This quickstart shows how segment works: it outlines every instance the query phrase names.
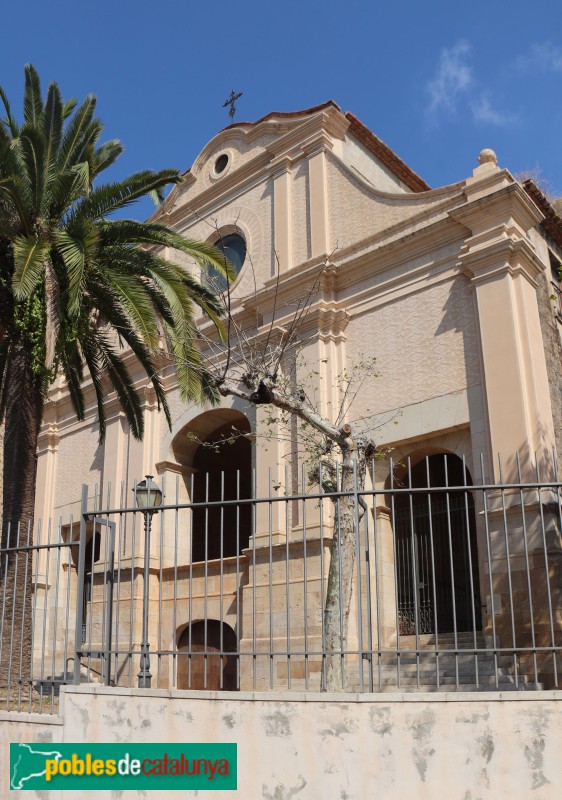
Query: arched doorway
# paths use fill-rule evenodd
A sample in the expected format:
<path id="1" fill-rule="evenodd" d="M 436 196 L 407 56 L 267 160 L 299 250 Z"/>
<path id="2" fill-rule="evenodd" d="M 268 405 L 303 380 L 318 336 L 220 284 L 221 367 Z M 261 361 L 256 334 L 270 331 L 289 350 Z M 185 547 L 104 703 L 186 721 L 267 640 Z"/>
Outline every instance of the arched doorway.
<path id="1" fill-rule="evenodd" d="M 177 688 L 199 690 L 205 689 L 213 691 L 223 690 L 234 691 L 238 689 L 237 666 L 237 641 L 236 634 L 230 626 L 217 620 L 198 621 L 184 629 L 178 640 Z M 230 653 L 230 655 L 221 655 L 221 653 Z"/>
<path id="2" fill-rule="evenodd" d="M 248 546 L 251 529 L 252 508 L 250 503 L 230 504 L 233 500 L 251 498 L 251 443 L 246 435 L 250 431 L 246 418 L 234 424 L 229 422 L 213 431 L 197 449 L 193 463 L 195 470 L 192 502 L 206 504 L 224 500 L 226 505 L 195 508 L 193 514 L 192 560 L 196 562 L 234 556 Z"/>
<path id="3" fill-rule="evenodd" d="M 177 461 L 189 468 L 191 474 L 187 481 L 191 502 L 201 505 L 192 510 L 192 562 L 199 562 L 235 556 L 248 546 L 252 528 L 252 503 L 235 502 L 252 498 L 252 445 L 249 435 L 251 431 L 250 424 L 245 414 L 231 409 L 218 409 L 201 414 L 176 436 L 173 443 L 174 454 Z"/>
<path id="4" fill-rule="evenodd" d="M 426 493 L 425 492 L 395 494 L 393 512 L 394 522 L 399 631 L 402 635 L 472 631 L 482 629 L 478 557 L 476 537 L 476 522 L 472 492 L 458 488 L 445 491 Z M 400 488 L 451 487 L 472 486 L 472 480 L 468 470 L 464 473 L 462 460 L 452 454 L 439 454 L 429 456 L 417 462 L 403 478 Z"/>

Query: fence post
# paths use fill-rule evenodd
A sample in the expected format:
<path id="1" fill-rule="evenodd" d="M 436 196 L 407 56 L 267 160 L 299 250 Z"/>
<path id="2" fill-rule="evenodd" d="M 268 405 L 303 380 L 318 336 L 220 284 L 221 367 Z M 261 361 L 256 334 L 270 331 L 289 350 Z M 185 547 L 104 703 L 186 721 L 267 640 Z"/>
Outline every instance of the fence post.
<path id="1" fill-rule="evenodd" d="M 106 678 L 105 682 L 107 686 L 111 686 L 111 666 L 112 644 L 113 608 L 114 584 L 114 562 L 115 534 L 116 524 L 113 522 L 106 521 L 106 538 L 109 532 L 109 560 L 107 576 L 107 583 L 108 601 L 106 629 L 107 631 L 106 638 L 105 661 Z"/>
<path id="2" fill-rule="evenodd" d="M 84 589 L 85 557 L 86 541 L 86 530 L 88 510 L 88 486 L 83 483 L 82 488 L 80 518 L 79 546 L 78 555 L 77 584 L 76 603 L 75 634 L 74 659 L 74 674 L 73 681 L 74 685 L 80 685 L 80 659 L 82 648 L 82 624 Z"/>

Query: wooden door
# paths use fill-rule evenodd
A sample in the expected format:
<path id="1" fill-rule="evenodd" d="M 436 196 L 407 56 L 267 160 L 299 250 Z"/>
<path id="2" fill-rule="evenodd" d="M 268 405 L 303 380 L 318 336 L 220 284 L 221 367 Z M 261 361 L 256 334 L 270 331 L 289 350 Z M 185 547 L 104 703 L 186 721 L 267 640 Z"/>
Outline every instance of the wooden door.
<path id="1" fill-rule="evenodd" d="M 182 689 L 218 691 L 223 690 L 233 691 L 238 689 L 236 658 L 232 653 L 236 651 L 236 635 L 229 626 L 223 623 L 221 636 L 221 623 L 216 620 L 207 620 L 205 637 L 205 622 L 194 623 L 191 627 L 184 630 L 178 643 L 177 688 Z M 231 655 L 220 655 L 226 652 Z"/>

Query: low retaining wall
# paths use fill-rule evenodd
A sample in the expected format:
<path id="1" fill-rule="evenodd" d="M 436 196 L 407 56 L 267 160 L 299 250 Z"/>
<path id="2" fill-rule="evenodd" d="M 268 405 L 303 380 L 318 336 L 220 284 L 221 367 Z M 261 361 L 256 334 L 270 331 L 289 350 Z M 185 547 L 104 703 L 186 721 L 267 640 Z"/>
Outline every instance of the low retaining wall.
<path id="1" fill-rule="evenodd" d="M 559 799 L 562 795 L 562 691 L 545 692 L 354 695 L 220 693 L 153 690 L 131 690 L 88 686 L 64 688 L 59 717 L 0 713 L 0 797 L 63 800 L 85 797 L 74 792 L 9 792 L 9 742 L 236 742 L 238 746 L 238 792 L 162 792 L 164 800 L 192 796 L 245 800 L 341 800 L 445 798 L 449 800 L 467 800 L 513 798 Z M 93 798 L 152 797 L 158 793 L 114 792 L 93 792 Z"/>

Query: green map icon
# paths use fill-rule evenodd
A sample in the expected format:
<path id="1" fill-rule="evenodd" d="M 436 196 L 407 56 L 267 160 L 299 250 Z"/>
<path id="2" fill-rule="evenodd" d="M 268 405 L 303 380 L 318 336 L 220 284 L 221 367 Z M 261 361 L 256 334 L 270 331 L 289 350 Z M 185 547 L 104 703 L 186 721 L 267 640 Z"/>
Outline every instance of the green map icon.
<path id="1" fill-rule="evenodd" d="M 46 771 L 46 758 L 57 760 L 63 757 L 61 751 L 51 750 L 46 750 L 44 745 L 35 746 L 31 744 L 21 743 L 11 743 L 10 748 L 10 790 L 32 789 L 34 781 L 40 779 L 42 789 Z"/>

